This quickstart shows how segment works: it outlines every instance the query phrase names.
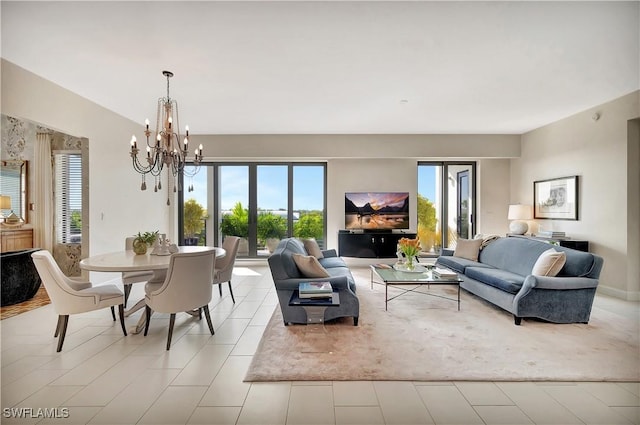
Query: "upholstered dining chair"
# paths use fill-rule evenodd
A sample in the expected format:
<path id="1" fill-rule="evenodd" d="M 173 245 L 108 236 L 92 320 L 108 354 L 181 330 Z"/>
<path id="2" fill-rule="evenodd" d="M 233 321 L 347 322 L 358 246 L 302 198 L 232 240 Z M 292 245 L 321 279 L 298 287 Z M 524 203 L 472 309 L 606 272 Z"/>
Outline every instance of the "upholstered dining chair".
<path id="1" fill-rule="evenodd" d="M 236 236 L 226 236 L 221 247 L 226 250 L 226 255 L 216 262 L 213 277 L 213 283 L 218 285 L 220 296 L 222 296 L 222 285 L 224 282 L 228 282 L 228 286 L 233 303 L 235 304 L 231 281 L 233 269 L 239 246 L 240 238 Z"/>
<path id="2" fill-rule="evenodd" d="M 122 279 L 124 290 L 124 306 L 126 307 L 130 293 L 132 288 L 132 284 L 136 283 L 143 282 L 150 280 L 153 276 L 153 272 L 149 270 L 150 271 L 140 271 L 122 272 Z M 133 250 L 133 241 L 136 237 L 127 237 L 125 240 L 125 250 Z"/>
<path id="3" fill-rule="evenodd" d="M 121 327 L 124 335 L 127 336 L 124 320 L 124 298 L 123 293 L 119 288 L 112 284 L 93 286 L 91 282 L 73 279 L 64 275 L 48 250 L 40 250 L 32 254 L 33 261 L 55 310 L 59 317 L 54 337 L 58 337 L 57 353 L 61 351 L 66 333 L 69 315 L 97 310 L 111 306 L 112 317 L 115 322 L 114 306 L 118 306 Z"/>
<path id="4" fill-rule="evenodd" d="M 197 310 L 200 318 L 203 309 L 205 314 L 209 329 L 212 335 L 215 333 L 212 324 L 208 304 L 212 298 L 212 277 L 215 264 L 215 250 L 211 249 L 206 251 L 179 253 L 172 254 L 164 283 L 149 283 L 145 284 L 146 319 L 144 335 L 148 334 L 152 310 L 161 313 L 170 313 L 170 318 L 166 350 L 170 348 L 176 313 Z"/>

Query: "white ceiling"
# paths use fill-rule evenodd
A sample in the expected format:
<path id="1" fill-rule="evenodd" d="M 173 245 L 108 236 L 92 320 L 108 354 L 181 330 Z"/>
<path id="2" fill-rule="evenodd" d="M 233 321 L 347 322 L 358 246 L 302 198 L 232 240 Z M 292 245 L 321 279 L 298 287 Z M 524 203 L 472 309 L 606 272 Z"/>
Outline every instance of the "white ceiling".
<path id="1" fill-rule="evenodd" d="M 2 57 L 134 121 L 155 120 L 157 98 L 166 95 L 165 69 L 175 72 L 171 82 L 171 97 L 179 101 L 181 125 L 188 124 L 193 134 L 319 134 L 522 133 L 639 89 L 640 2 L 630 2 L 267 2 L 167 2 L 16 2 L 2 1 Z"/>

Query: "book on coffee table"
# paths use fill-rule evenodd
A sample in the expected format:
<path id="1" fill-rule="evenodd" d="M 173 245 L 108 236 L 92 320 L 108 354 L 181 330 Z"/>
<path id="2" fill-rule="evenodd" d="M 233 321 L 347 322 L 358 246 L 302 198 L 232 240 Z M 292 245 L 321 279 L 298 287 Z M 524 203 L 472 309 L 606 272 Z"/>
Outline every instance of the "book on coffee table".
<path id="1" fill-rule="evenodd" d="M 448 269 L 437 267 L 433 270 L 433 274 L 435 277 L 444 278 L 452 278 L 457 277 L 457 273 Z"/>
<path id="2" fill-rule="evenodd" d="M 333 290 L 330 282 L 303 282 L 299 284 L 299 288 L 298 290 L 300 298 L 331 298 Z"/>

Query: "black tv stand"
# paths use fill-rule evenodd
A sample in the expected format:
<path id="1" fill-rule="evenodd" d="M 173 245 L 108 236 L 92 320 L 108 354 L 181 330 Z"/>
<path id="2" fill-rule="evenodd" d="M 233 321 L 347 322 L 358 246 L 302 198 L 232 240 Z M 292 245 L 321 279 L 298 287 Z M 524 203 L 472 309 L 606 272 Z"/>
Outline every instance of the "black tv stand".
<path id="1" fill-rule="evenodd" d="M 363 258 L 395 258 L 396 256 L 398 241 L 402 238 L 415 238 L 417 234 L 409 232 L 395 232 L 391 230 L 383 229 L 385 230 L 371 230 L 355 231 L 343 230 L 339 231 L 338 240 L 338 250 L 340 256 Z"/>

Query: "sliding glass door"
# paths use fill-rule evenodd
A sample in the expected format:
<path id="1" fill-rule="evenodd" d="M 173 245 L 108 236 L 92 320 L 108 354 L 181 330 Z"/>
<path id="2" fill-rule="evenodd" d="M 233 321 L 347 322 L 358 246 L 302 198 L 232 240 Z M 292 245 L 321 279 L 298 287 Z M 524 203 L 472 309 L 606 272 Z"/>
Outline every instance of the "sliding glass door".
<path id="1" fill-rule="evenodd" d="M 266 257 L 273 251 L 279 240 L 288 236 L 315 237 L 322 247 L 326 232 L 326 192 L 326 165 L 314 163 L 221 163 L 202 165 L 198 174 L 181 185 L 179 210 L 180 238 L 183 243 L 188 243 L 213 246 L 220 246 L 225 236 L 239 236 L 241 240 L 238 257 Z M 197 241 L 191 238 L 195 233 L 199 236 Z M 190 224 L 200 222 L 200 226 Z"/>
<path id="2" fill-rule="evenodd" d="M 438 255 L 442 247 L 455 248 L 458 238 L 469 239 L 475 235 L 475 163 L 449 162 L 420 162 L 418 166 L 418 233 L 424 253 Z"/>

